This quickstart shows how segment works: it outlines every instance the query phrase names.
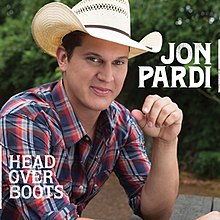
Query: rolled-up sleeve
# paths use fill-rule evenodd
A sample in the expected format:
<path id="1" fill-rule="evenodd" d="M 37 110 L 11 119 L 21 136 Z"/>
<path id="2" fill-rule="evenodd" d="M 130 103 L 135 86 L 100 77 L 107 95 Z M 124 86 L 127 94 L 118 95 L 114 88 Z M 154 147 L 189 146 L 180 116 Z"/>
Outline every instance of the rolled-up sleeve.
<path id="1" fill-rule="evenodd" d="M 144 185 L 148 175 L 150 171 L 151 165 L 150 161 L 147 155 L 144 137 L 143 133 L 132 116 L 128 114 L 127 117 L 128 117 L 125 130 L 126 129 L 123 146 L 120 149 L 120 155 L 116 165 L 115 172 L 119 179 L 121 184 L 125 190 L 128 196 L 129 200 L 129 204 L 133 210 L 135 214 L 141 216 L 140 209 L 140 199 L 141 191 Z"/>

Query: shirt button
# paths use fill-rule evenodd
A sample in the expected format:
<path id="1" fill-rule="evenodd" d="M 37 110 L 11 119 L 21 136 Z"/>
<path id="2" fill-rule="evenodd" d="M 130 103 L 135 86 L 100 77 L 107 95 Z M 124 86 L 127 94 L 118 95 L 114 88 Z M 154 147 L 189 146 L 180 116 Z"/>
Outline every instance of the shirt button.
<path id="1" fill-rule="evenodd" d="M 85 138 L 86 141 L 89 141 L 90 139 L 87 135 Z"/>
<path id="2" fill-rule="evenodd" d="M 83 188 L 83 185 L 80 185 L 79 188 L 81 190 L 83 190 L 84 186 Z"/>
<path id="3" fill-rule="evenodd" d="M 97 189 L 98 185 L 96 184 L 94 184 L 94 188 Z"/>

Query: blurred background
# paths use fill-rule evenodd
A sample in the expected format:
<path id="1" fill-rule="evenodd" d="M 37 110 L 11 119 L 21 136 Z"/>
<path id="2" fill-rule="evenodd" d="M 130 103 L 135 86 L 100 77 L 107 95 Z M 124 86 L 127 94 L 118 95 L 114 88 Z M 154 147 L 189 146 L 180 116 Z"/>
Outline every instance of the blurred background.
<path id="1" fill-rule="evenodd" d="M 129 109 L 140 108 L 147 94 L 158 94 L 162 96 L 168 96 L 177 103 L 184 113 L 184 117 L 183 128 L 179 140 L 179 146 L 178 155 L 181 174 L 181 181 L 180 192 L 185 193 L 215 195 L 220 197 L 220 96 L 218 92 L 218 39 L 220 39 L 220 4 L 218 0 L 205 0 L 201 1 L 195 0 L 156 0 L 130 0 L 132 23 L 132 38 L 140 40 L 148 33 L 154 31 L 160 31 L 164 39 L 162 50 L 157 55 L 148 53 L 130 60 L 129 71 L 124 88 L 118 99 L 123 104 Z M 21 91 L 46 82 L 57 80 L 61 75 L 55 59 L 42 52 L 34 42 L 31 33 L 31 24 L 33 17 L 39 8 L 50 1 L 42 0 L 0 0 L 0 107 L 4 104 L 9 97 Z M 160 59 L 162 55 L 169 56 L 168 43 L 172 42 L 178 45 L 184 42 L 190 44 L 193 48 L 195 43 L 202 43 L 203 47 L 207 43 L 211 43 L 211 79 L 211 88 L 207 89 L 201 87 L 197 89 L 185 88 L 163 88 L 163 84 L 159 84 L 159 88 L 151 88 L 152 84 L 152 80 L 146 81 L 145 88 L 138 88 L 139 78 L 139 70 L 138 66 L 164 66 Z M 106 192 L 110 192 L 110 198 L 121 200 L 121 207 L 127 206 L 127 201 L 113 176 L 106 184 L 106 191 L 99 198 L 98 203 L 108 203 L 103 199 Z M 71 7 L 80 1 L 72 0 L 59 0 Z M 172 78 L 171 68 L 167 65 L 166 70 L 169 83 Z M 114 202 L 109 198 L 110 204 L 108 208 L 110 213 L 114 212 Z M 95 205 L 90 209 L 97 214 L 98 205 Z M 182 66 L 176 59 L 171 66 Z M 200 62 L 200 67 L 204 69 L 204 60 L 202 56 Z M 186 84 L 189 85 L 189 74 L 184 79 Z M 115 208 L 120 209 L 117 202 Z M 183 52 L 183 57 L 188 54 Z M 189 65 L 185 65 L 187 71 Z M 114 195 L 114 188 L 120 191 L 116 190 Z M 123 213 L 122 209 L 118 212 Z M 114 219 L 111 217 L 105 219 Z M 106 213 L 109 211 L 102 211 Z M 113 188 L 107 188 L 113 186 Z"/>

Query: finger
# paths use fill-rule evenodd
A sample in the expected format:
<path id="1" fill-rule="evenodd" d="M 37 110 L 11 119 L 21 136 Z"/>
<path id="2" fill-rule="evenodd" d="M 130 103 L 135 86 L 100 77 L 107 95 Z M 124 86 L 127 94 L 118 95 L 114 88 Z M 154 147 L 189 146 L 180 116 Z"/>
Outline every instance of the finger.
<path id="1" fill-rule="evenodd" d="M 183 115 L 182 111 L 178 108 L 178 109 L 170 114 L 165 120 L 163 124 L 163 126 L 169 126 L 173 124 L 181 124 Z"/>
<path id="2" fill-rule="evenodd" d="M 178 109 L 178 107 L 176 103 L 171 102 L 170 104 L 164 106 L 159 113 L 155 123 L 156 127 L 161 127 L 165 125 L 165 120 L 174 112 Z"/>
<path id="3" fill-rule="evenodd" d="M 150 111 L 152 107 L 155 102 L 156 101 L 160 99 L 161 97 L 157 95 L 150 95 L 148 96 L 147 96 L 144 102 L 142 109 L 143 113 L 148 114 Z"/>
<path id="4" fill-rule="evenodd" d="M 139 110 L 134 109 L 131 113 L 136 120 L 139 125 L 142 129 L 145 127 L 146 123 L 146 118 L 143 113 Z"/>
<path id="5" fill-rule="evenodd" d="M 147 115 L 147 117 L 149 121 L 149 123 L 150 123 L 156 126 L 157 124 L 157 120 L 160 116 L 161 110 L 172 103 L 169 97 L 163 97 L 165 98 L 160 98 L 155 101 L 152 106 L 150 111 Z M 168 115 L 164 116 L 167 117 L 167 116 Z"/>

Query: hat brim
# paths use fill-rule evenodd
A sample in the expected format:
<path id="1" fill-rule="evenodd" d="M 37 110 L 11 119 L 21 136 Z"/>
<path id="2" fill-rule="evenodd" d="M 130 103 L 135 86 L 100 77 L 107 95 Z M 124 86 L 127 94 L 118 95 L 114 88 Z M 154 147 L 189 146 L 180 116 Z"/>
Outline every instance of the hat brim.
<path id="1" fill-rule="evenodd" d="M 131 39 L 130 37 L 116 31 L 108 29 L 92 28 L 86 28 L 74 13 L 69 7 L 62 3 L 57 2 L 53 2 L 46 5 L 39 10 L 36 14 L 32 22 L 32 34 L 36 42 L 42 49 L 45 52 L 52 56 L 56 57 L 56 51 L 58 46 L 62 44 L 62 40 L 65 35 L 71 32 L 78 30 L 86 33 L 94 37 L 109 41 L 128 46 L 130 47 L 129 58 L 148 52 L 159 52 L 161 48 L 162 44 L 162 35 L 158 32 L 153 32 L 146 36 L 139 42 Z"/>

